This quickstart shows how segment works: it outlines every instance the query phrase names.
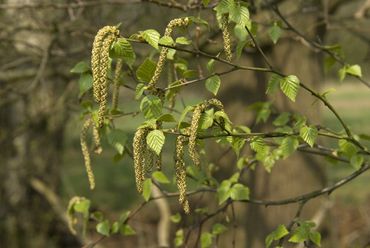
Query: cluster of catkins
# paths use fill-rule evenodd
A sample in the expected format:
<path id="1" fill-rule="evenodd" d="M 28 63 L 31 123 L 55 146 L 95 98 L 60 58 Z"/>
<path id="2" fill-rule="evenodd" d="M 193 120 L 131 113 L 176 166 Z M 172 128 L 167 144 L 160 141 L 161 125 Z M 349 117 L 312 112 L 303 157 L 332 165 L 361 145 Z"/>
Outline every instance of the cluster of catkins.
<path id="1" fill-rule="evenodd" d="M 112 44 L 118 38 L 119 34 L 117 27 L 111 26 L 106 26 L 99 30 L 95 37 L 93 45 L 91 62 L 93 79 L 93 91 L 94 97 L 99 106 L 98 114 L 96 124 L 91 116 L 85 120 L 80 136 L 80 143 L 90 187 L 91 189 L 95 189 L 95 180 L 91 164 L 90 152 L 87 141 L 88 130 L 92 127 L 93 131 L 93 138 L 95 145 L 95 153 L 99 154 L 103 151 L 100 142 L 100 138 L 99 129 L 103 126 L 107 103 L 108 89 L 108 73 L 110 64 L 109 61 L 109 51 Z M 112 108 L 116 110 L 118 102 L 119 78 L 122 66 L 122 60 L 118 60 L 116 66 L 114 81 L 113 97 L 112 102 Z"/>

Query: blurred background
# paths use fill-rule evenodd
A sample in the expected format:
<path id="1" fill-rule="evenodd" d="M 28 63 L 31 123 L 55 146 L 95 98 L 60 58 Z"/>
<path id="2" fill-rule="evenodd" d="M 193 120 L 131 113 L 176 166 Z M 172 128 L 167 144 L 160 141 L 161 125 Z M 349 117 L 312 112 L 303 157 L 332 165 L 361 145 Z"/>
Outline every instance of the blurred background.
<path id="1" fill-rule="evenodd" d="M 120 24 L 121 36 L 128 37 L 139 30 L 156 29 L 162 34 L 170 19 L 181 16 L 199 16 L 213 24 L 200 35 L 200 49 L 216 55 L 222 48 L 222 36 L 216 24 L 212 9 L 191 8 L 187 11 L 172 6 L 198 6 L 201 1 L 169 1 L 131 0 L 113 1 L 63 0 L 49 1 L 27 0 L 0 0 L 0 247 L 8 248 L 27 247 L 80 247 L 92 240 L 100 239 L 93 226 L 89 227 L 87 241 L 71 234 L 67 227 L 65 212 L 70 198 L 77 195 L 89 198 L 92 203 L 92 209 L 101 211 L 109 218 L 116 218 L 123 212 L 135 208 L 143 199 L 136 191 L 132 161 L 127 155 L 118 161 L 114 161 L 115 151 L 103 140 L 104 153 L 92 158 L 97 184 L 95 191 L 90 191 L 80 149 L 81 112 L 78 76 L 69 72 L 78 61 L 89 61 L 94 36 L 102 26 Z M 331 70 L 325 70 L 326 57 L 295 34 L 283 28 L 283 35 L 275 46 L 268 37 L 268 28 L 279 18 L 263 0 L 249 0 L 251 19 L 258 24 L 257 38 L 273 65 L 285 73 L 294 74 L 318 92 L 330 91 L 329 100 L 356 134 L 370 134 L 370 89 L 359 81 L 349 78 L 340 83 L 337 73 L 340 66 L 335 64 Z M 370 79 L 370 10 L 370 0 L 280 0 L 275 2 L 287 20 L 310 39 L 322 44 L 339 45 L 347 63 L 361 65 L 364 79 Z M 318 226 L 323 238 L 323 247 L 370 247 L 370 174 L 366 173 L 327 197 L 314 200 L 305 206 L 304 217 L 308 219 L 319 218 Z M 271 100 L 278 111 L 297 111 L 307 116 L 314 123 L 340 131 L 340 126 L 332 114 L 307 94 L 300 92 L 296 105 L 292 105 L 280 95 L 271 99 L 265 95 L 268 76 L 249 72 L 229 74 L 224 79 L 219 95 L 233 123 L 250 126 L 254 130 L 265 130 L 267 125 L 254 125 L 255 115 L 246 107 L 254 102 Z M 354 171 L 352 167 L 342 164 L 332 165 L 323 159 L 297 154 L 277 164 L 281 170 L 273 170 L 271 174 L 257 168 L 247 176 L 253 197 L 261 199 L 277 199 L 295 196 L 327 185 Z M 298 206 L 266 207 L 239 205 L 237 211 L 239 215 L 236 234 L 238 247 L 263 247 L 265 237 L 279 224 L 289 224 Z M 98 242 L 98 247 L 157 247 L 156 227 L 159 219 L 157 206 L 151 202 L 130 222 L 137 234 L 133 236 L 115 236 Z M 130 144 L 136 127 L 144 120 L 139 116 L 132 115 L 116 120 L 115 125 L 126 132 Z M 183 90 L 182 96 L 186 105 L 192 104 L 209 95 L 202 84 Z M 263 60 L 255 48 L 246 46 L 238 63 L 246 65 L 264 66 Z M 134 98 L 134 92 L 122 87 L 121 91 L 120 108 L 126 113 L 138 110 L 138 103 Z M 234 157 L 226 156 L 221 159 L 214 157 L 208 159 L 218 165 L 217 178 L 233 174 Z M 137 57 L 135 68 L 153 50 L 144 44 L 133 44 Z M 172 140 L 164 148 L 164 166 L 173 167 Z M 206 60 L 197 57 L 188 67 L 205 70 Z M 180 210 L 175 200 L 170 201 L 172 214 Z M 230 247 L 228 241 L 231 234 L 227 234 L 219 247 Z M 135 88 L 136 82 L 127 77 L 127 84 Z M 173 238 L 178 224 L 172 223 L 171 233 Z M 192 30 L 187 35 L 192 39 L 196 31 Z M 201 205 L 207 206 L 207 202 L 199 200 Z M 222 71 L 222 65 L 217 65 L 216 69 Z"/>

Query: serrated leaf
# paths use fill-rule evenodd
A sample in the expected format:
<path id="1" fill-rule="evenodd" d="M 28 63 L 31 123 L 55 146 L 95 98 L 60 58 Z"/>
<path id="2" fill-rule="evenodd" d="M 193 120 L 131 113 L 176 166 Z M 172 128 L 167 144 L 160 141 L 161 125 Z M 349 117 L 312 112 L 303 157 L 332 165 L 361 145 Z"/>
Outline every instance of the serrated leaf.
<path id="1" fill-rule="evenodd" d="M 135 93 L 135 98 L 136 100 L 141 99 L 139 98 L 143 95 L 144 91 L 148 88 L 144 85 L 146 84 L 140 83 L 136 86 Z"/>
<path id="2" fill-rule="evenodd" d="M 266 91 L 266 94 L 270 94 L 269 95 L 273 94 L 278 90 L 280 83 L 280 82 L 283 78 L 280 76 L 276 74 L 272 74 L 272 75 L 268 83 Z"/>
<path id="3" fill-rule="evenodd" d="M 140 104 L 140 109 L 144 115 L 145 118 L 149 120 L 150 119 L 157 118 L 161 116 L 162 115 L 163 105 L 163 104 L 160 98 L 156 96 L 150 95 L 148 95 L 143 98 Z"/>
<path id="4" fill-rule="evenodd" d="M 105 220 L 101 222 L 96 225 L 96 231 L 101 234 L 105 236 L 109 236 L 110 234 L 110 224 L 108 220 Z"/>
<path id="5" fill-rule="evenodd" d="M 118 232 L 120 229 L 120 225 L 116 220 L 112 225 L 111 229 L 111 233 L 114 234 L 118 233 Z"/>
<path id="6" fill-rule="evenodd" d="M 93 78 L 91 74 L 89 73 L 82 73 L 78 82 L 79 84 L 79 88 L 80 92 L 79 95 L 80 97 L 92 88 L 93 82 Z"/>
<path id="7" fill-rule="evenodd" d="M 218 201 L 219 205 L 220 205 L 226 201 L 230 196 L 230 194 L 231 182 L 228 180 L 224 180 L 220 185 L 217 190 Z"/>
<path id="8" fill-rule="evenodd" d="M 175 242 L 175 246 L 177 247 L 182 246 L 184 239 L 184 233 L 182 229 L 176 231 Z"/>
<path id="9" fill-rule="evenodd" d="M 278 126 L 283 126 L 287 124 L 290 119 L 290 113 L 284 112 L 282 113 L 273 121 L 273 125 Z"/>
<path id="10" fill-rule="evenodd" d="M 145 180 L 143 184 L 143 190 L 142 195 L 145 201 L 148 201 L 150 198 L 151 194 L 152 182 L 150 178 L 149 178 Z"/>
<path id="11" fill-rule="evenodd" d="M 119 154 L 122 155 L 124 151 L 124 147 L 127 141 L 127 137 L 126 133 L 122 130 L 118 129 L 112 129 L 107 135 L 107 139 L 109 144 L 114 147 Z"/>
<path id="12" fill-rule="evenodd" d="M 165 184 L 169 184 L 170 182 L 170 181 L 166 175 L 161 171 L 155 171 L 152 175 L 153 179 L 154 179 L 160 183 Z"/>
<path id="13" fill-rule="evenodd" d="M 362 71 L 360 66 L 356 64 L 357 65 L 351 65 L 346 68 L 346 73 L 357 77 L 362 77 Z"/>
<path id="14" fill-rule="evenodd" d="M 230 9 L 230 7 L 234 5 L 234 0 L 221 0 L 214 9 L 217 13 L 220 16 L 224 14 L 229 13 Z"/>
<path id="15" fill-rule="evenodd" d="M 354 155 L 353 155 L 350 160 L 350 164 L 357 170 L 360 169 L 364 161 L 364 157 L 362 155 L 358 154 Z"/>
<path id="16" fill-rule="evenodd" d="M 309 234 L 309 238 L 312 242 L 318 246 L 321 246 L 321 234 L 319 232 L 315 231 L 314 231 Z"/>
<path id="17" fill-rule="evenodd" d="M 199 128 L 203 130 L 207 129 L 213 125 L 214 112 L 213 108 L 211 109 L 210 109 L 201 114 L 201 116 L 199 122 Z"/>
<path id="18" fill-rule="evenodd" d="M 250 192 L 248 187 L 239 183 L 233 185 L 230 191 L 230 195 L 231 199 L 238 201 L 243 200 L 248 200 L 249 198 L 249 194 Z"/>
<path id="19" fill-rule="evenodd" d="M 136 77 L 142 82 L 149 82 L 153 76 L 156 68 L 156 63 L 150 59 L 148 58 L 146 58 L 144 62 L 138 67 L 136 73 Z"/>
<path id="20" fill-rule="evenodd" d="M 285 226 L 283 225 L 279 225 L 274 231 L 267 236 L 265 240 L 265 244 L 266 248 L 269 248 L 274 240 L 279 240 L 289 234 L 289 232 Z"/>
<path id="21" fill-rule="evenodd" d="M 136 233 L 136 232 L 130 225 L 126 224 L 124 226 L 123 224 L 120 231 L 122 235 L 127 236 L 135 235 Z"/>
<path id="22" fill-rule="evenodd" d="M 291 155 L 291 154 L 295 152 L 299 145 L 299 142 L 297 138 L 295 137 L 287 137 L 285 138 L 284 138 L 279 148 L 281 152 L 282 156 L 284 159 Z"/>
<path id="23" fill-rule="evenodd" d="M 163 45 L 172 46 L 174 45 L 174 41 L 172 37 L 168 36 L 164 36 L 160 38 L 159 43 L 159 44 Z"/>
<path id="24" fill-rule="evenodd" d="M 88 63 L 85 61 L 81 61 L 77 63 L 70 71 L 71 73 L 75 73 L 79 74 L 80 73 L 84 73 L 90 71 L 90 67 Z"/>
<path id="25" fill-rule="evenodd" d="M 219 223 L 217 223 L 213 225 L 212 228 L 212 234 L 215 235 L 219 235 L 227 231 L 227 227 L 226 226 Z"/>
<path id="26" fill-rule="evenodd" d="M 208 91 L 209 91 L 215 95 L 217 95 L 218 91 L 220 87 L 221 83 L 220 77 L 216 75 L 214 75 L 206 80 L 205 85 Z"/>
<path id="27" fill-rule="evenodd" d="M 173 223 L 179 223 L 180 222 L 182 218 L 180 214 L 179 213 L 175 213 L 177 214 L 171 216 L 170 218 Z"/>
<path id="28" fill-rule="evenodd" d="M 146 140 L 148 147 L 153 151 L 159 156 L 160 153 L 165 142 L 165 137 L 162 131 L 160 130 L 154 130 L 150 132 L 149 132 L 148 136 L 147 134 Z"/>
<path id="29" fill-rule="evenodd" d="M 340 139 L 338 142 L 339 147 L 341 152 L 347 157 L 350 158 L 356 154 L 357 152 L 357 147 L 352 143 L 347 140 L 343 139 Z"/>
<path id="30" fill-rule="evenodd" d="M 187 39 L 189 38 L 183 37 L 178 37 L 176 40 L 176 44 L 187 45 L 191 44 L 191 40 Z"/>
<path id="31" fill-rule="evenodd" d="M 157 121 L 168 122 L 176 122 L 175 117 L 174 119 L 173 115 L 169 114 L 164 114 L 160 116 L 157 120 Z"/>
<path id="32" fill-rule="evenodd" d="M 185 118 L 188 112 L 192 110 L 194 108 L 191 106 L 186 106 L 181 115 L 178 122 L 178 129 Z"/>
<path id="33" fill-rule="evenodd" d="M 112 46 L 112 52 L 113 58 L 121 58 L 128 66 L 132 67 L 133 63 L 134 64 L 136 57 L 136 55 L 130 42 L 126 39 L 122 37 L 121 36 Z"/>
<path id="34" fill-rule="evenodd" d="M 295 102 L 296 96 L 297 96 L 300 82 L 298 78 L 294 75 L 290 75 L 280 80 L 280 87 L 284 94 L 290 99 L 294 102 Z"/>
<path id="35" fill-rule="evenodd" d="M 273 22 L 275 23 L 269 28 L 268 33 L 270 37 L 274 44 L 276 44 L 280 37 L 281 37 L 282 31 L 280 27 L 277 22 Z"/>
<path id="36" fill-rule="evenodd" d="M 159 49 L 158 45 L 160 37 L 160 35 L 157 30 L 151 29 L 149 29 L 142 32 L 141 33 L 141 37 L 153 47 L 158 50 Z"/>
<path id="37" fill-rule="evenodd" d="M 303 140 L 309 145 L 310 145 L 312 148 L 314 144 L 318 135 L 318 132 L 316 128 L 312 126 L 303 126 L 300 130 L 300 135 Z"/>
<path id="38" fill-rule="evenodd" d="M 201 234 L 201 248 L 209 248 L 212 244 L 212 234 L 208 232 L 206 232 Z"/>

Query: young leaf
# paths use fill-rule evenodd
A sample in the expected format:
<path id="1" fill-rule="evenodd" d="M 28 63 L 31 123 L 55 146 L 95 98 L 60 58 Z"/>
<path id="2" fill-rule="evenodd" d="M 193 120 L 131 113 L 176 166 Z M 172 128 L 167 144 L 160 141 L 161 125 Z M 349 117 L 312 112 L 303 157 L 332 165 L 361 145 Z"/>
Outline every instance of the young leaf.
<path id="1" fill-rule="evenodd" d="M 280 83 L 280 82 L 283 78 L 280 76 L 276 74 L 272 74 L 272 75 L 268 83 L 266 91 L 266 94 L 270 94 L 269 95 L 273 94 L 278 90 Z"/>
<path id="2" fill-rule="evenodd" d="M 280 37 L 281 37 L 282 31 L 280 27 L 277 22 L 273 22 L 275 23 L 269 28 L 268 33 L 270 37 L 274 44 L 276 44 Z"/>
<path id="3" fill-rule="evenodd" d="M 110 224 L 108 220 L 105 220 L 101 222 L 96 225 L 96 231 L 101 234 L 105 236 L 109 236 L 110 234 Z"/>
<path id="4" fill-rule="evenodd" d="M 149 148 L 153 151 L 159 156 L 160 153 L 165 142 L 165 137 L 162 131 L 160 130 L 154 130 L 150 132 L 149 133 L 146 138 L 146 141 Z"/>
<path id="5" fill-rule="evenodd" d="M 159 43 L 160 35 L 157 30 L 151 29 L 147 29 L 149 30 L 146 30 L 141 33 L 141 37 L 153 47 L 158 50 L 159 49 L 158 44 Z"/>
<path id="6" fill-rule="evenodd" d="M 146 200 L 144 201 L 148 201 L 150 198 L 151 194 L 152 182 L 150 178 L 149 178 L 145 180 L 143 184 L 143 190 L 142 194 L 144 199 Z"/>
<path id="7" fill-rule="evenodd" d="M 304 141 L 312 147 L 313 147 L 314 144 L 318 134 L 318 132 L 316 128 L 312 126 L 303 126 L 300 130 L 300 135 Z"/>
<path id="8" fill-rule="evenodd" d="M 227 227 L 219 223 L 217 223 L 213 225 L 212 228 L 212 234 L 215 235 L 219 235 L 225 232 L 226 230 L 227 232 Z"/>
<path id="9" fill-rule="evenodd" d="M 176 40 L 176 44 L 187 45 L 191 44 L 191 40 L 190 40 L 185 37 L 178 37 Z"/>
<path id="10" fill-rule="evenodd" d="M 89 73 L 82 73 L 79 80 L 79 87 L 80 91 L 79 95 L 80 97 L 85 93 L 92 88 L 93 80 L 92 75 Z"/>
<path id="11" fill-rule="evenodd" d="M 159 97 L 151 95 L 148 95 L 143 98 L 140 104 L 140 109 L 144 115 L 145 118 L 148 119 L 157 118 L 161 116 L 162 114 L 163 103 Z"/>
<path id="12" fill-rule="evenodd" d="M 122 37 L 121 37 L 112 45 L 112 49 L 113 57 L 116 58 L 122 58 L 126 63 L 128 65 L 131 67 L 134 63 L 136 58 L 136 55 L 132 47 L 130 42 L 126 39 Z"/>
<path id="13" fill-rule="evenodd" d="M 266 248 L 269 248 L 274 240 L 279 240 L 289 234 L 289 232 L 285 226 L 283 225 L 279 225 L 274 231 L 267 236 L 265 240 L 265 244 Z"/>
<path id="14" fill-rule="evenodd" d="M 164 36 L 160 38 L 159 43 L 163 45 L 171 46 L 174 45 L 174 41 L 172 37 L 168 36 Z"/>
<path id="15" fill-rule="evenodd" d="M 178 230 L 176 231 L 175 242 L 175 246 L 178 247 L 182 246 L 183 244 L 184 238 L 184 234 L 183 229 Z"/>
<path id="16" fill-rule="evenodd" d="M 201 234 L 201 248 L 207 248 L 211 247 L 212 243 L 212 234 L 208 232 L 206 232 Z"/>
<path id="17" fill-rule="evenodd" d="M 346 73 L 357 77 L 362 77 L 362 71 L 360 66 L 356 64 L 357 65 L 351 65 L 346 68 Z"/>
<path id="18" fill-rule="evenodd" d="M 122 226 L 120 231 L 122 235 L 127 236 L 135 235 L 136 233 L 136 231 L 130 226 L 131 225 L 126 224 L 122 225 Z"/>
<path id="19" fill-rule="evenodd" d="M 124 147 L 127 141 L 127 137 L 126 133 L 122 130 L 118 129 L 112 129 L 107 135 L 108 143 L 115 148 L 117 152 L 121 155 L 122 155 L 124 151 Z"/>
<path id="20" fill-rule="evenodd" d="M 173 223 L 179 223 L 180 222 L 182 218 L 180 214 L 179 213 L 175 213 L 177 214 L 171 216 L 170 218 Z"/>
<path id="21" fill-rule="evenodd" d="M 230 196 L 230 192 L 231 182 L 228 180 L 224 180 L 220 185 L 217 190 L 217 193 L 219 201 L 219 205 L 220 205 L 226 201 Z"/>
<path id="22" fill-rule="evenodd" d="M 171 183 L 170 182 L 167 176 L 161 171 L 155 171 L 152 175 L 153 179 L 154 179 L 160 183 L 165 184 Z"/>
<path id="23" fill-rule="evenodd" d="M 248 187 L 243 185 L 239 183 L 238 183 L 234 185 L 233 185 L 230 191 L 230 195 L 231 199 L 238 201 L 243 200 L 248 200 L 249 198 L 249 189 Z"/>
<path id="24" fill-rule="evenodd" d="M 291 155 L 294 151 L 295 152 L 299 145 L 299 142 L 297 138 L 295 137 L 287 137 L 285 138 L 284 138 L 280 146 L 279 147 L 281 154 L 284 159 Z"/>
<path id="25" fill-rule="evenodd" d="M 357 170 L 360 169 L 364 161 L 364 157 L 362 155 L 356 154 L 357 155 L 353 155 L 350 160 L 350 164 Z"/>
<path id="26" fill-rule="evenodd" d="M 220 77 L 216 75 L 214 75 L 206 80 L 205 85 L 208 91 L 209 91 L 215 95 L 217 95 L 218 91 L 220 87 L 221 83 Z"/>
<path id="27" fill-rule="evenodd" d="M 300 82 L 298 78 L 294 75 L 290 75 L 280 80 L 280 87 L 284 94 L 290 99 L 291 99 L 294 103 L 298 92 Z"/>
<path id="28" fill-rule="evenodd" d="M 153 76 L 156 67 L 156 63 L 150 59 L 148 58 L 146 58 L 144 62 L 139 66 L 136 72 L 136 75 L 138 79 L 142 82 L 149 82 Z"/>
<path id="29" fill-rule="evenodd" d="M 78 73 L 76 74 L 88 72 L 90 69 L 89 64 L 87 62 L 83 61 L 82 61 L 78 63 L 69 71 L 72 73 Z"/>

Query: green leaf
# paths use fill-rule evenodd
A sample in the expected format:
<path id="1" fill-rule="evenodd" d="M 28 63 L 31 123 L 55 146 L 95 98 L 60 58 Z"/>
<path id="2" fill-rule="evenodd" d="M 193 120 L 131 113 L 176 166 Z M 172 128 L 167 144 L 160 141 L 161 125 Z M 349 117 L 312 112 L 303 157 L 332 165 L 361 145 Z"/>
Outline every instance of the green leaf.
<path id="1" fill-rule="evenodd" d="M 246 186 L 238 183 L 234 185 L 233 185 L 230 191 L 231 200 L 232 199 L 237 201 L 244 200 L 248 200 L 249 198 L 249 188 Z"/>
<path id="2" fill-rule="evenodd" d="M 146 202 L 147 201 L 150 199 L 151 194 L 152 182 L 150 178 L 149 178 L 145 180 L 143 184 L 143 190 L 142 194 Z"/>
<path id="3" fill-rule="evenodd" d="M 274 44 L 276 44 L 280 37 L 281 37 L 282 31 L 280 27 L 277 22 L 273 22 L 275 23 L 269 28 L 268 33 L 270 37 Z"/>
<path id="4" fill-rule="evenodd" d="M 110 234 L 110 224 L 108 220 L 105 220 L 101 222 L 96 225 L 96 231 L 101 234 L 105 236 L 109 236 Z"/>
<path id="5" fill-rule="evenodd" d="M 320 233 L 316 231 L 312 231 L 309 235 L 309 239 L 315 244 L 318 246 L 321 246 L 321 235 Z"/>
<path id="6" fill-rule="evenodd" d="M 315 232 L 317 231 L 312 231 L 312 228 L 316 225 L 312 222 L 308 221 L 299 221 L 299 226 L 294 230 L 292 235 L 290 239 L 289 238 L 289 242 L 296 243 L 300 243 L 310 239 L 311 233 Z M 314 234 L 314 235 L 318 236 L 315 234 Z M 318 238 L 316 237 L 315 237 L 316 239 Z"/>
<path id="7" fill-rule="evenodd" d="M 215 235 L 219 235 L 227 231 L 227 227 L 219 223 L 217 223 L 213 225 L 212 228 L 212 234 Z"/>
<path id="8" fill-rule="evenodd" d="M 350 160 L 350 164 L 357 170 L 360 169 L 364 161 L 364 157 L 362 155 L 358 154 L 354 155 L 353 155 Z"/>
<path id="9" fill-rule="evenodd" d="M 115 221 L 112 225 L 111 229 L 111 233 L 114 234 L 118 233 L 119 229 L 120 231 L 120 226 L 119 222 Z"/>
<path id="10" fill-rule="evenodd" d="M 217 95 L 218 91 L 220 87 L 221 83 L 220 77 L 216 75 L 214 75 L 206 80 L 205 85 L 208 91 L 209 91 L 215 95 Z"/>
<path id="11" fill-rule="evenodd" d="M 141 37 L 153 47 L 158 50 L 159 49 L 158 45 L 160 37 L 160 35 L 157 30 L 151 29 L 149 29 L 142 32 L 141 33 Z"/>
<path id="12" fill-rule="evenodd" d="M 234 5 L 234 0 L 221 0 L 214 9 L 217 13 L 220 16 L 224 14 L 229 13 L 230 9 L 230 7 Z"/>
<path id="13" fill-rule="evenodd" d="M 280 76 L 276 74 L 272 74 L 272 75 L 268 83 L 266 91 L 266 94 L 270 94 L 268 95 L 274 94 L 278 89 L 280 84 L 280 80 L 281 82 L 283 78 Z"/>
<path id="14" fill-rule="evenodd" d="M 226 201 L 230 196 L 230 194 L 231 182 L 228 180 L 224 180 L 220 185 L 217 190 L 217 194 L 219 202 L 219 206 L 220 205 Z"/>
<path id="15" fill-rule="evenodd" d="M 183 37 L 178 37 L 176 40 L 176 44 L 187 45 L 191 44 L 191 40 L 187 39 L 189 38 Z"/>
<path id="16" fill-rule="evenodd" d="M 299 145 L 299 143 L 298 138 L 290 136 L 292 137 L 287 137 L 283 139 L 282 143 L 280 144 L 279 148 L 281 152 L 282 156 L 284 159 L 291 155 L 291 154 L 295 152 Z"/>
<path id="17" fill-rule="evenodd" d="M 290 119 L 290 113 L 284 112 L 282 113 L 273 121 L 273 125 L 278 126 L 283 126 L 287 124 Z"/>
<path id="18" fill-rule="evenodd" d="M 170 182 L 170 181 L 166 175 L 161 171 L 155 171 L 152 175 L 153 179 L 154 179 L 160 183 L 165 184 L 169 184 Z"/>
<path id="19" fill-rule="evenodd" d="M 161 152 L 163 146 L 165 142 L 165 137 L 162 131 L 160 130 L 154 130 L 150 132 L 149 133 L 146 138 L 146 141 L 149 148 L 153 151 L 159 156 Z"/>
<path id="20" fill-rule="evenodd" d="M 157 121 L 168 122 L 176 122 L 175 117 L 174 119 L 173 115 L 169 114 L 164 114 L 160 116 L 157 120 Z"/>
<path id="21" fill-rule="evenodd" d="M 341 139 L 338 141 L 339 149 L 340 147 L 340 152 L 342 152 L 346 157 L 350 158 L 356 154 L 358 150 L 357 149 L 357 148 L 353 143 L 348 141 L 349 140 Z"/>
<path id="22" fill-rule="evenodd" d="M 201 234 L 201 248 L 209 248 L 212 244 L 212 234 L 208 232 L 205 232 Z"/>
<path id="23" fill-rule="evenodd" d="M 357 77 L 362 77 L 362 71 L 360 66 L 356 64 L 357 65 L 351 65 L 346 68 L 346 73 Z"/>
<path id="24" fill-rule="evenodd" d="M 214 108 L 210 109 L 201 114 L 201 116 L 199 122 L 199 128 L 203 130 L 207 129 L 213 125 L 214 119 Z"/>
<path id="25" fill-rule="evenodd" d="M 124 151 L 124 147 L 127 142 L 127 137 L 126 133 L 122 130 L 118 129 L 113 129 L 108 133 L 107 137 L 108 143 L 115 148 L 117 152 L 121 155 L 122 155 Z"/>
<path id="26" fill-rule="evenodd" d="M 236 24 L 238 25 L 235 25 L 234 30 L 234 34 L 239 41 L 242 42 L 246 40 L 248 35 L 248 34 L 247 30 L 246 30 L 244 25 L 240 24 Z"/>
<path id="27" fill-rule="evenodd" d="M 80 73 L 84 73 L 90 71 L 90 67 L 88 63 L 85 61 L 81 61 L 77 63 L 70 71 L 71 73 L 75 73 L 79 74 Z"/>
<path id="28" fill-rule="evenodd" d="M 297 96 L 300 82 L 298 78 L 294 75 L 290 75 L 280 80 L 280 87 L 284 94 L 290 99 L 294 102 L 295 102 L 296 96 Z"/>
<path id="29" fill-rule="evenodd" d="M 84 198 L 80 198 L 76 203 L 74 203 L 73 207 L 74 211 L 78 212 L 83 214 L 83 216 L 87 216 L 89 215 L 89 211 L 91 203 L 90 200 Z"/>
<path id="30" fill-rule="evenodd" d="M 164 36 L 160 38 L 159 43 L 163 45 L 172 46 L 174 45 L 174 41 L 172 37 L 168 36 Z"/>
<path id="31" fill-rule="evenodd" d="M 156 63 L 150 59 L 148 58 L 146 58 L 144 62 L 139 66 L 136 72 L 136 75 L 138 79 L 142 82 L 149 82 L 153 76 L 156 68 Z"/>
<path id="32" fill-rule="evenodd" d="M 147 88 L 144 83 L 140 83 L 138 84 L 137 85 L 135 91 L 135 98 L 136 100 L 140 99 L 140 98 L 143 94 L 144 92 Z"/>
<path id="33" fill-rule="evenodd" d="M 303 126 L 300 130 L 300 135 L 303 140 L 312 147 L 314 147 L 313 146 L 318 135 L 318 132 L 316 128 L 312 126 Z"/>
<path id="34" fill-rule="evenodd" d="M 176 231 L 175 242 L 175 246 L 177 247 L 182 246 L 184 239 L 184 234 L 183 229 L 178 230 Z"/>
<path id="35" fill-rule="evenodd" d="M 140 105 L 140 109 L 144 115 L 145 118 L 147 119 L 151 119 L 160 117 L 162 114 L 163 105 L 161 100 L 159 97 L 151 95 L 148 95 L 143 98 Z"/>
<path id="36" fill-rule="evenodd" d="M 204 7 L 207 7 L 208 5 L 211 0 L 202 0 L 202 3 Z"/>
<path id="37" fill-rule="evenodd" d="M 214 59 L 210 59 L 207 64 L 207 68 L 208 72 L 213 73 L 214 71 L 214 66 L 215 60 Z"/>
<path id="38" fill-rule="evenodd" d="M 124 226 L 123 224 L 120 231 L 122 235 L 127 236 L 135 235 L 136 233 L 136 232 L 130 225 L 126 224 Z"/>
<path id="39" fill-rule="evenodd" d="M 93 84 L 93 78 L 91 74 L 89 73 L 82 73 L 78 82 L 79 84 L 79 88 L 80 92 L 79 95 L 80 97 L 85 93 L 91 89 Z"/>
<path id="40" fill-rule="evenodd" d="M 132 67 L 136 59 L 136 55 L 130 42 L 126 39 L 122 37 L 121 36 L 112 46 L 112 57 L 115 58 L 121 58 L 128 66 Z"/>
<path id="41" fill-rule="evenodd" d="M 171 216 L 170 218 L 173 223 L 179 223 L 180 222 L 182 218 L 180 214 L 179 213 L 175 213 L 177 214 Z"/>
<path id="42" fill-rule="evenodd" d="M 191 106 L 186 106 L 181 115 L 178 122 L 178 128 L 179 128 L 181 124 L 184 120 L 188 112 L 192 110 L 194 108 Z"/>
<path id="43" fill-rule="evenodd" d="M 274 240 L 279 240 L 289 234 L 289 232 L 285 226 L 283 225 L 279 225 L 274 231 L 267 236 L 265 240 L 265 244 L 266 248 L 269 248 Z"/>

